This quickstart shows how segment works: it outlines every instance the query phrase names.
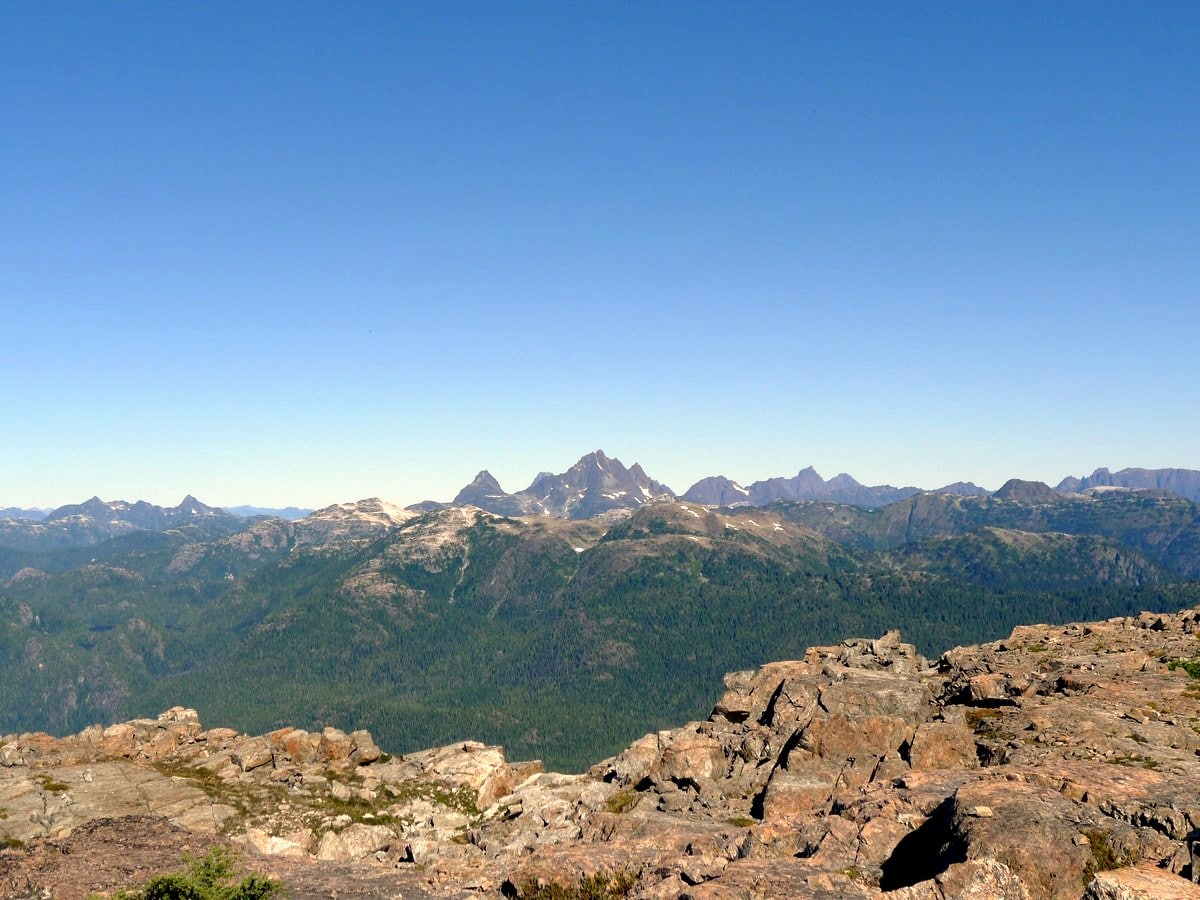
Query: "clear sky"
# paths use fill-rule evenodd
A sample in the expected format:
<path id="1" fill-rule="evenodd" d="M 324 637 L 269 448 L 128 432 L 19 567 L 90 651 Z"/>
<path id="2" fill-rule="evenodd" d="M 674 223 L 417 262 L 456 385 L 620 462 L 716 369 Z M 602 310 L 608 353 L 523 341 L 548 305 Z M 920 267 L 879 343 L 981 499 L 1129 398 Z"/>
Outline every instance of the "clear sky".
<path id="1" fill-rule="evenodd" d="M 1011 476 L 1053 481 L 1101 466 L 1200 467 L 1200 3 L 969 3 L 451 2 L 287 3 L 10 3 L 0 5 L 0 383 L 3 388 L 0 505 L 50 506 L 100 497 L 175 504 L 188 491 L 213 504 L 318 505 L 376 495 L 400 503 L 448 497 L 486 466 L 512 491 L 598 447 L 680 490 L 711 473 L 748 482 L 814 465 L 822 475 L 931 487 L 961 479 L 995 487 Z"/>

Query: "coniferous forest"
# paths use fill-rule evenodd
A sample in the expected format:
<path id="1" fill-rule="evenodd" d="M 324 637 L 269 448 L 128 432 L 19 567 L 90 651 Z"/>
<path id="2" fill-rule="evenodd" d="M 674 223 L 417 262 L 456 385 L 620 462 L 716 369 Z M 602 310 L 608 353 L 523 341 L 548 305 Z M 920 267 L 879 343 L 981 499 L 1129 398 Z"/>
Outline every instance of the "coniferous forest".
<path id="1" fill-rule="evenodd" d="M 714 510 L 670 502 L 648 506 L 617 522 L 506 518 L 469 510 L 438 510 L 398 527 L 351 539 L 304 542 L 282 519 L 257 519 L 234 533 L 138 532 L 84 547 L 0 547 L 0 732 L 43 730 L 61 733 L 183 705 L 197 707 L 204 721 L 258 733 L 281 725 L 369 728 L 383 747 L 396 753 L 467 738 L 505 745 L 510 758 L 543 758 L 551 767 L 576 770 L 614 752 L 649 730 L 708 714 L 726 672 L 802 655 L 808 646 L 897 629 L 930 657 L 953 646 L 1005 637 L 1016 624 L 1096 619 L 1200 604 L 1200 515 L 1195 504 L 1176 498 L 1126 493 L 1046 504 L 925 494 L 876 511 L 822 502 L 783 503 L 760 509 Z"/>

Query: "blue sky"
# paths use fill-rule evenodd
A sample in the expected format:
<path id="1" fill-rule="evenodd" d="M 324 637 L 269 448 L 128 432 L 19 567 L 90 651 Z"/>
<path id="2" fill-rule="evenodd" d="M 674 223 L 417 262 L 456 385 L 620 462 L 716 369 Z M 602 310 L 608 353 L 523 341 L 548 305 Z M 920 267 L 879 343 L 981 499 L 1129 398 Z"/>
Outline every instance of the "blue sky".
<path id="1" fill-rule="evenodd" d="M 1200 421 L 1195 412 L 1200 304 L 1200 5 L 1192 3 L 500 3 L 288 4 L 63 3 L 0 5 L 0 288 L 5 429 L 0 505 L 54 505 L 99 496 L 175 504 L 188 491 L 208 502 L 317 505 L 375 495 L 398 502 L 448 497 L 486 466 L 512 491 L 598 447 L 681 490 L 708 473 L 752 481 L 814 465 L 822 474 L 929 487 L 964 478 L 995 488 L 1010 475 L 1052 481 L 1101 466 L 1200 467 Z"/>

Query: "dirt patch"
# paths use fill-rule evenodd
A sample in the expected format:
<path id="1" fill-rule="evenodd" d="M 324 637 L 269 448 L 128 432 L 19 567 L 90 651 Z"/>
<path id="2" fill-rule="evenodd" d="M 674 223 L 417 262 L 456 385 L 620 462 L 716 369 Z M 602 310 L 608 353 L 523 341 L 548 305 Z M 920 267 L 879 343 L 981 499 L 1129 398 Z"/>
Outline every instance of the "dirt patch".
<path id="1" fill-rule="evenodd" d="M 25 848 L 0 851 L 0 897 L 27 898 L 51 896 L 57 900 L 85 900 L 91 894 L 106 894 L 141 884 L 155 876 L 184 870 L 184 856 L 200 856 L 215 844 L 227 842 L 181 829 L 161 817 L 136 815 L 93 820 L 74 830 L 67 838 L 57 840 L 33 839 Z M 244 854 L 241 869 L 282 880 L 290 900 L 342 897 L 404 898 L 408 900 L 426 900 L 434 896 L 421 889 L 418 872 L 385 870 L 376 867 L 344 865 L 307 860 L 290 860 Z"/>

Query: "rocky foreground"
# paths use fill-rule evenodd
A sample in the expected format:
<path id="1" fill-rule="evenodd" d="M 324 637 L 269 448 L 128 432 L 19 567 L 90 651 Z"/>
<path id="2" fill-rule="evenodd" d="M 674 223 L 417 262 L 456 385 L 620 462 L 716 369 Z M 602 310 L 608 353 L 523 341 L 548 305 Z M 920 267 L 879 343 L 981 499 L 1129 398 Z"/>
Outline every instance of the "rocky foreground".
<path id="1" fill-rule="evenodd" d="M 895 634 L 809 650 L 805 658 L 726 676 L 726 691 L 707 720 L 647 736 L 580 776 L 544 772 L 540 763 L 507 762 L 500 748 L 469 742 L 392 758 L 365 732 L 280 730 L 256 737 L 204 726 L 185 708 L 60 739 L 40 733 L 0 737 L 0 894 L 7 897 L 85 897 L 135 885 L 218 842 L 241 849 L 245 868 L 282 879 L 293 897 L 550 896 L 549 886 L 606 885 L 612 896 L 667 898 L 895 898 L 901 900 L 976 898 L 1200 898 L 1200 661 L 1200 610 L 1087 624 L 1020 627 L 1006 640 L 951 651 L 931 665 Z"/>

